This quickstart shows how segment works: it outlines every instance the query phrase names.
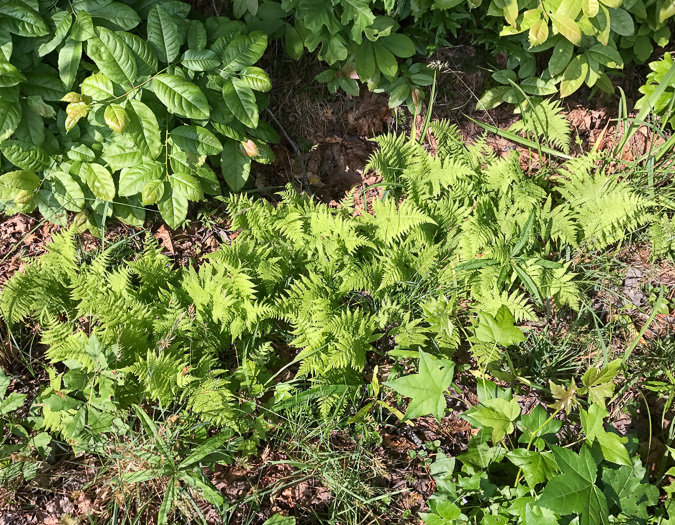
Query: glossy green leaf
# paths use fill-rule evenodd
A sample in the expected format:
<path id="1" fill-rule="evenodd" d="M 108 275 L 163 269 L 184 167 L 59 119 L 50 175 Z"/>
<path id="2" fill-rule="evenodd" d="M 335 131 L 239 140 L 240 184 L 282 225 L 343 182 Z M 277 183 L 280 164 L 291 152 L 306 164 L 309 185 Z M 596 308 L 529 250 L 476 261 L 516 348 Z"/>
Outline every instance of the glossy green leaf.
<path id="1" fill-rule="evenodd" d="M 245 125 L 252 128 L 257 127 L 259 116 L 255 95 L 251 89 L 239 79 L 233 78 L 229 78 L 224 81 L 222 91 L 224 102 L 237 119 Z"/>
<path id="2" fill-rule="evenodd" d="M 88 96 L 93 100 L 99 101 L 108 99 L 114 97 L 114 92 L 113 85 L 110 79 L 101 73 L 98 73 L 85 78 L 81 85 L 81 94 Z"/>
<path id="3" fill-rule="evenodd" d="M 3 0 L 0 3 L 0 28 L 21 36 L 28 37 L 41 37 L 49 34 L 49 29 L 45 21 L 36 10 L 20 0 Z"/>
<path id="4" fill-rule="evenodd" d="M 176 145 L 185 151 L 201 155 L 216 155 L 220 153 L 223 148 L 221 143 L 215 135 L 205 128 L 198 126 L 181 126 L 171 130 L 171 137 Z"/>
<path id="5" fill-rule="evenodd" d="M 82 42 L 94 38 L 96 34 L 91 16 L 85 11 L 79 11 L 77 14 L 70 33 L 70 37 L 74 40 Z"/>
<path id="6" fill-rule="evenodd" d="M 243 69 L 239 72 L 239 78 L 245 85 L 256 91 L 265 92 L 269 91 L 272 87 L 272 84 L 268 76 L 260 67 L 251 66 Z"/>
<path id="7" fill-rule="evenodd" d="M 173 191 L 169 190 L 164 190 L 164 194 L 157 204 L 159 210 L 163 219 L 171 229 L 177 229 L 185 220 L 187 216 L 188 204 L 188 200 L 186 196 L 178 191 Z M 144 197 L 146 192 L 144 190 Z"/>
<path id="8" fill-rule="evenodd" d="M 52 192 L 57 201 L 67 210 L 75 212 L 81 211 L 85 204 L 85 196 L 79 184 L 75 181 L 71 175 L 63 171 L 58 171 L 50 173 L 50 179 L 52 186 Z"/>
<path id="9" fill-rule="evenodd" d="M 486 312 L 480 312 L 478 316 L 479 320 L 479 324 L 475 332 L 476 336 L 479 341 L 487 343 L 495 343 L 504 346 L 510 346 L 525 341 L 525 337 L 521 330 L 515 326 L 515 319 L 507 307 L 502 305 L 499 309 L 495 317 Z"/>
<path id="10" fill-rule="evenodd" d="M 617 9 L 609 9 L 610 25 L 611 31 L 619 35 L 629 37 L 634 35 L 635 31 L 635 26 L 632 15 L 623 9 L 619 8 Z"/>
<path id="11" fill-rule="evenodd" d="M 32 144 L 15 140 L 8 140 L 0 144 L 0 150 L 7 159 L 10 162 L 23 170 L 28 170 L 34 172 L 42 171 L 48 168 L 51 162 L 49 157 L 46 152 L 39 147 Z"/>
<path id="12" fill-rule="evenodd" d="M 215 68 L 219 66 L 221 62 L 217 54 L 213 51 L 204 49 L 200 50 L 196 50 L 188 49 L 183 55 L 180 62 L 188 69 L 194 71 L 207 71 Z"/>
<path id="13" fill-rule="evenodd" d="M 586 79 L 589 70 L 588 61 L 585 55 L 576 55 L 570 62 L 565 70 L 561 84 L 560 91 L 561 96 L 564 97 L 568 96 L 573 93 L 581 87 Z"/>
<path id="14" fill-rule="evenodd" d="M 288 23 L 285 28 L 285 49 L 288 55 L 295 60 L 299 60 L 303 54 L 304 48 L 304 43 L 301 37 L 295 28 Z"/>
<path id="15" fill-rule="evenodd" d="M 208 101 L 206 97 L 199 87 L 180 76 L 167 74 L 160 74 L 153 79 L 152 86 L 154 92 L 157 96 L 167 107 L 172 112 L 180 116 L 201 120 L 205 120 L 209 118 L 210 113 Z"/>
<path id="16" fill-rule="evenodd" d="M 57 11 L 52 17 L 52 22 L 57 27 L 51 38 L 46 42 L 41 44 L 38 48 L 38 55 L 42 57 L 53 51 L 62 43 L 71 27 L 73 21 L 71 13 L 66 11 Z"/>
<path id="17" fill-rule="evenodd" d="M 106 124 L 114 131 L 118 133 L 124 133 L 129 124 L 129 118 L 124 108 L 120 104 L 111 103 L 105 108 L 104 117 Z"/>
<path id="18" fill-rule="evenodd" d="M 558 75 L 564 71 L 568 65 L 574 53 L 574 45 L 565 39 L 561 39 L 554 47 L 548 66 L 549 71 L 552 76 Z"/>
<path id="19" fill-rule="evenodd" d="M 26 77 L 14 66 L 10 63 L 4 60 L 0 60 L 0 87 L 10 87 L 18 84 L 26 80 Z"/>
<path id="20" fill-rule="evenodd" d="M 522 469 L 526 481 L 529 487 L 533 488 L 538 484 L 553 478 L 556 474 L 557 470 L 557 466 L 553 458 L 551 453 L 544 453 L 520 448 L 516 448 L 505 455 L 513 464 Z"/>
<path id="21" fill-rule="evenodd" d="M 118 35 L 130 49 L 135 59 L 137 67 L 137 74 L 141 76 L 152 75 L 158 71 L 158 60 L 157 56 L 147 42 L 138 36 L 127 32 L 117 32 Z"/>
<path id="22" fill-rule="evenodd" d="M 180 172 L 174 172 L 168 179 L 174 194 L 179 194 L 190 201 L 198 201 L 204 199 L 203 191 L 198 179 L 188 173 Z"/>
<path id="23" fill-rule="evenodd" d="M 153 160 L 159 155 L 163 148 L 160 133 L 159 126 L 155 115 L 149 107 L 140 101 L 134 100 L 128 100 L 125 105 L 125 109 L 129 119 L 129 123 L 125 132 L 138 148 L 139 151 L 143 156 Z"/>
<path id="24" fill-rule="evenodd" d="M 0 98 L 0 143 L 4 141 L 10 137 L 21 122 L 22 116 L 22 110 L 20 104 Z"/>
<path id="25" fill-rule="evenodd" d="M 89 15 L 94 19 L 101 19 L 101 22 L 111 23 L 123 30 L 127 31 L 135 28 L 140 24 L 141 19 L 136 10 L 129 6 L 120 2 L 113 2 L 96 9 L 88 10 Z"/>
<path id="26" fill-rule="evenodd" d="M 225 181 L 232 191 L 237 192 L 241 191 L 248 180 L 250 173 L 251 159 L 241 151 L 241 147 L 237 142 L 231 141 L 227 141 L 223 146 L 223 150 L 221 154 L 221 170 Z"/>
<path id="27" fill-rule="evenodd" d="M 167 10 L 162 7 L 161 4 L 156 4 L 151 10 L 148 16 L 147 25 L 147 30 L 148 42 L 157 55 L 160 61 L 167 64 L 173 62 L 178 56 L 180 48 L 180 39 L 178 31 L 178 26 Z"/>
<path id="28" fill-rule="evenodd" d="M 59 52 L 58 62 L 60 78 L 67 90 L 71 88 L 76 78 L 82 54 L 82 43 L 69 39 Z"/>
<path id="29" fill-rule="evenodd" d="M 145 161 L 145 162 L 123 169 L 120 174 L 119 183 L 119 190 L 118 194 L 123 197 L 130 196 L 142 193 L 147 184 L 152 181 L 157 181 L 161 183 L 161 179 L 163 174 L 163 167 L 160 163 L 152 161 Z M 161 196 L 152 201 L 154 204 Z"/>
<path id="30" fill-rule="evenodd" d="M 225 49 L 223 53 L 223 67 L 224 71 L 230 74 L 238 72 L 245 67 L 254 65 L 263 55 L 268 43 L 267 35 L 261 32 L 253 32 L 247 35 L 241 35 L 234 38 Z"/>
<path id="31" fill-rule="evenodd" d="M 578 24 L 568 16 L 560 14 L 552 14 L 550 15 L 554 28 L 557 29 L 567 40 L 576 45 L 580 45 L 582 34 Z"/>
<path id="32" fill-rule="evenodd" d="M 149 205 L 154 204 L 161 200 L 164 194 L 165 188 L 165 182 L 162 180 L 154 179 L 147 182 L 143 188 L 141 193 L 142 201 L 143 205 Z"/>
<path id="33" fill-rule="evenodd" d="M 85 174 L 86 182 L 94 195 L 105 201 L 113 201 L 115 197 L 116 193 L 114 181 L 108 169 L 97 163 L 88 163 L 86 166 L 86 170 Z"/>
<path id="34" fill-rule="evenodd" d="M 87 53 L 94 61 L 102 73 L 114 82 L 127 86 L 132 86 L 136 80 L 137 74 L 137 68 L 135 59 L 131 51 L 121 38 L 111 31 L 100 26 L 97 30 L 99 38 L 92 38 L 87 41 Z"/>
<path id="35" fill-rule="evenodd" d="M 521 409 L 518 403 L 517 399 L 506 400 L 501 398 L 493 398 L 485 401 L 471 413 L 471 417 L 483 427 L 487 427 L 492 429 L 492 442 L 497 443 L 503 439 L 507 434 L 511 434 L 515 430 L 514 423 L 521 413 Z"/>

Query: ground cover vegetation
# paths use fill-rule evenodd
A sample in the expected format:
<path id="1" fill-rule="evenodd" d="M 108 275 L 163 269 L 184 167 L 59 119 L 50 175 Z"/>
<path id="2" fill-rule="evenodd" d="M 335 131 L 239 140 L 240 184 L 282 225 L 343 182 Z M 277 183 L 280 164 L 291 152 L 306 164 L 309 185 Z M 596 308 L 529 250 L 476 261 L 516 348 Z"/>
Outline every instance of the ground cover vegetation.
<path id="1" fill-rule="evenodd" d="M 675 524 L 672 407 L 675 391 L 672 291 L 661 285 L 675 257 L 670 137 L 675 72 L 670 54 L 652 63 L 635 119 L 625 121 L 617 146 L 569 155 L 575 138 L 558 102 L 540 98 L 557 92 L 566 97 L 584 85 L 612 91 L 611 72 L 630 62 L 644 62 L 669 39 L 672 10 L 669 2 L 402 2 L 236 1 L 222 7 L 226 16 L 204 16 L 179 1 L 9 0 L 0 4 L 0 199 L 5 214 L 37 213 L 60 226 L 42 256 L 28 260 L 0 289 L 0 327 L 3 368 L 0 378 L 0 504 L 18 521 L 56 486 L 74 487 L 56 520 L 61 523 L 306 523 L 547 524 Z M 260 64 L 269 41 L 280 40 L 292 59 L 310 51 L 330 67 L 316 79 L 356 97 L 361 86 L 388 93 L 390 107 L 406 104 L 414 116 L 411 132 L 380 135 L 365 170 L 379 175 L 381 196 L 357 208 L 358 187 L 332 207 L 291 183 L 271 201 L 246 190 L 252 162 L 271 163 L 278 133 L 261 119 L 272 83 Z M 495 153 L 484 134 L 467 143 L 449 120 L 431 120 L 433 93 L 422 123 L 423 87 L 434 91 L 437 70 L 416 59 L 464 32 L 492 51 L 507 50 L 511 59 L 477 106 L 514 102 L 522 116 L 506 130 L 485 126 L 526 149 Z M 142 228 L 147 207 L 156 205 L 161 220 L 174 230 L 186 220 L 189 204 L 209 197 L 224 203 L 230 239 L 198 264 L 175 265 L 148 231 L 92 246 L 80 243 L 86 230 L 102 236 L 113 219 Z M 624 161 L 624 145 L 645 121 L 664 139 L 641 158 Z M 414 442 L 400 458 L 381 456 L 393 436 Z M 256 472 L 259 479 L 232 497 L 237 471 Z M 416 503 L 404 498 L 423 477 L 430 487 Z M 651 269 L 638 269 L 635 253 L 645 253 Z M 299 503 L 277 504 L 287 490 Z M 390 471 L 405 463 L 403 480 Z M 312 495 L 304 500 L 295 490 L 301 486 Z"/>

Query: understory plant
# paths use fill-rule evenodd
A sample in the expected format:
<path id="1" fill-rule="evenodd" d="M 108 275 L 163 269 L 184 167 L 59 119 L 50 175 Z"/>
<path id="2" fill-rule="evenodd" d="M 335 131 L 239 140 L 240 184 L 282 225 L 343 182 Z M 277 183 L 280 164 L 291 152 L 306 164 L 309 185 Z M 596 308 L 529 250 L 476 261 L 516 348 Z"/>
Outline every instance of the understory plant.
<path id="1" fill-rule="evenodd" d="M 251 161 L 268 162 L 274 158 L 265 142 L 279 139 L 275 131 L 259 117 L 271 85 L 268 75 L 256 65 L 267 47 L 267 35 L 249 30 L 243 22 L 211 18 L 204 20 L 189 18 L 190 6 L 184 2 L 82 0 L 47 2 L 11 0 L 0 3 L 0 209 L 6 213 L 28 213 L 37 208 L 46 219 L 65 226 L 68 211 L 78 213 L 77 221 L 98 232 L 110 216 L 134 225 L 143 225 L 146 206 L 156 205 L 165 223 L 174 229 L 186 219 L 189 202 L 203 200 L 204 196 L 223 194 L 218 170 L 231 190 L 239 191 L 249 176 Z"/>

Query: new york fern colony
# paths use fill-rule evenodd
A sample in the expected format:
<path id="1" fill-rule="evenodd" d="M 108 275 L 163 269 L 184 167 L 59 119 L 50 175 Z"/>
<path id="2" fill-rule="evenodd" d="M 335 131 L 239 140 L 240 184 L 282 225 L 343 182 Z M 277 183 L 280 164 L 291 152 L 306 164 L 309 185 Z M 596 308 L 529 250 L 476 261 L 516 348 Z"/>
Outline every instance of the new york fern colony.
<path id="1" fill-rule="evenodd" d="M 423 349 L 438 356 L 451 355 L 465 337 L 466 318 L 479 311 L 494 314 L 505 305 L 518 321 L 534 318 L 536 310 L 550 307 L 577 309 L 581 293 L 572 268 L 575 250 L 598 250 L 622 240 L 626 234 L 647 221 L 652 203 L 625 183 L 597 168 L 595 155 L 572 160 L 557 169 L 526 177 L 515 154 L 505 159 L 495 156 L 482 139 L 467 148 L 447 121 L 431 124 L 439 152 L 433 156 L 404 136 L 383 136 L 369 166 L 379 172 L 390 189 L 384 199 L 373 201 L 371 210 L 355 216 L 352 193 L 334 210 L 288 187 L 278 205 L 237 194 L 227 201 L 233 229 L 241 231 L 234 241 L 213 253 L 202 267 L 174 269 L 151 241 L 136 259 L 118 261 L 111 248 L 97 255 L 79 253 L 72 230 L 55 237 L 47 252 L 10 280 L 0 295 L 0 313 L 12 327 L 33 318 L 43 325 L 42 339 L 54 368 L 50 369 L 50 387 L 40 393 L 45 428 L 72 438 L 81 420 L 113 419 L 134 404 L 147 399 L 162 407 L 178 404 L 206 422 L 244 433 L 255 430 L 254 419 L 246 417 L 259 405 L 265 382 L 291 360 L 297 365 L 292 387 L 339 385 L 354 393 L 362 386 L 368 353 Z M 318 399 L 322 415 L 345 406 L 348 396 L 330 391 Z M 498 358 L 476 343 L 473 348 L 481 364 L 488 365 Z"/>

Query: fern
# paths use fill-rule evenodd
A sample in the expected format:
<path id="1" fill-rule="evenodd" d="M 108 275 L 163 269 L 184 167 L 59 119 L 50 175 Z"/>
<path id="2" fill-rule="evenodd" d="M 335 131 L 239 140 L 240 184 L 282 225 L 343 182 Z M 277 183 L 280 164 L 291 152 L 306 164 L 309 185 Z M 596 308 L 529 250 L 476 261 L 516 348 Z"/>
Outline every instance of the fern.
<path id="1" fill-rule="evenodd" d="M 565 153 L 569 153 L 570 141 L 570 126 L 566 119 L 562 113 L 562 106 L 560 101 L 556 101 L 543 99 L 538 99 L 526 104 L 523 108 L 522 115 L 522 119 L 516 122 L 510 127 L 509 131 L 518 132 L 523 132 L 527 135 L 545 140 Z"/>

